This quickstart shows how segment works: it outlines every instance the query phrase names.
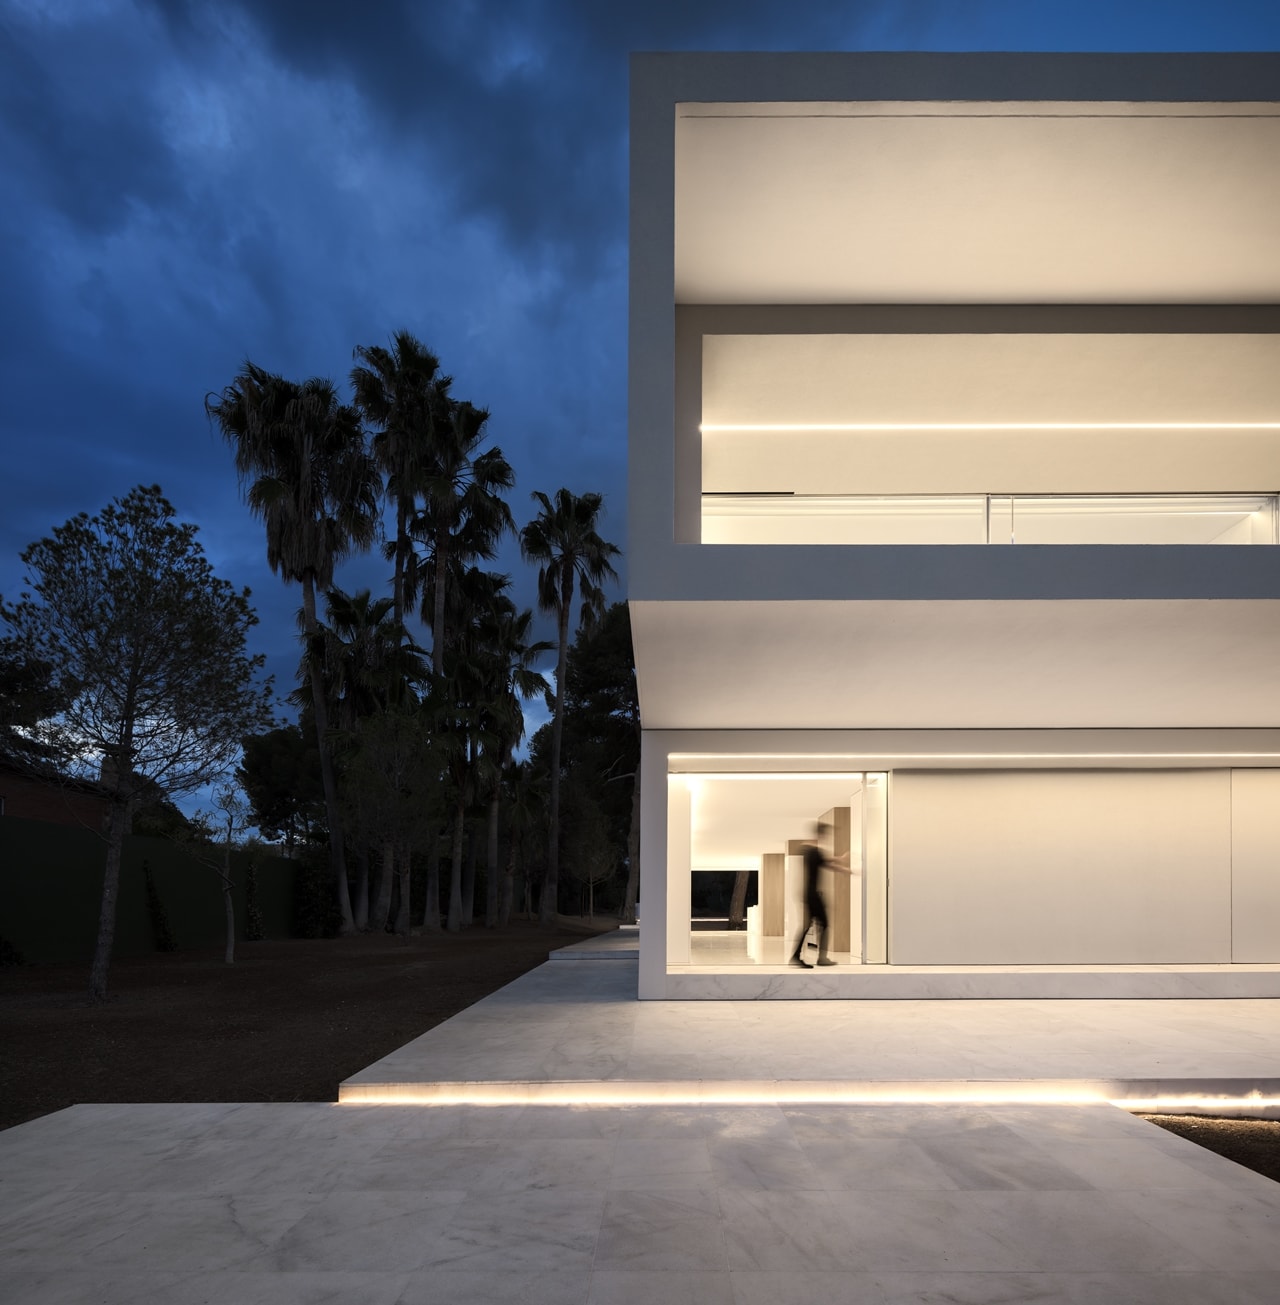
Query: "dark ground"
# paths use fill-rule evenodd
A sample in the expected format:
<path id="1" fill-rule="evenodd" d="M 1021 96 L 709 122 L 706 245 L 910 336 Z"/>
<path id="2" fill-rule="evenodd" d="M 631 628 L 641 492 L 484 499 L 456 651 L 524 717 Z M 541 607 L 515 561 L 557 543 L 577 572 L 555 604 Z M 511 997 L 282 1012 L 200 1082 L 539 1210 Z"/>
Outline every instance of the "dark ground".
<path id="1" fill-rule="evenodd" d="M 116 961 L 110 975 L 111 1001 L 96 1007 L 86 1000 L 88 966 L 36 965 L 0 969 L 0 1129 L 81 1102 L 335 1101 L 339 1082 L 543 962 L 549 951 L 606 929 L 565 920 L 554 933 L 520 920 L 500 930 L 474 929 L 402 940 L 383 934 L 336 940 L 241 943 L 234 966 L 223 965 L 220 948 Z M 1280 1121 L 1143 1116 L 1156 1124 L 1280 1182 Z"/>
<path id="2" fill-rule="evenodd" d="M 30 965 L 0 969 L 0 1129 L 76 1103 L 103 1102 L 336 1101 L 339 1082 L 537 966 L 554 950 L 613 927 L 598 919 L 594 927 L 567 920 L 554 932 L 522 920 L 492 931 L 479 926 L 462 932 L 400 939 L 385 933 L 343 939 L 240 943 L 234 966 L 224 965 L 221 948 L 119 960 L 111 966 L 108 1002 L 96 1007 L 87 1001 L 88 965 Z"/>

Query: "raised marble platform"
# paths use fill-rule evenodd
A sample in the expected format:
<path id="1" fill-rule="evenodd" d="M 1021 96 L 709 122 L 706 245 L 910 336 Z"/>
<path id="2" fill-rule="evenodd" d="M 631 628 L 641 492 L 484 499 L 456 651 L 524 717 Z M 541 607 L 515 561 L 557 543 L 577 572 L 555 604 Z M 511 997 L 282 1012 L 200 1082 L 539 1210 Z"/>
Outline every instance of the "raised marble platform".
<path id="1" fill-rule="evenodd" d="M 601 1103 L 775 1101 L 1126 1101 L 1157 1108 L 1213 1109 L 1213 1099 L 1257 1098 L 1246 1113 L 1271 1113 L 1280 1105 L 1280 999 L 1056 999 L 792 1001 L 636 1001 L 636 964 L 616 961 L 594 965 L 547 963 L 343 1082 L 340 1102 L 422 1102 Z"/>
<path id="2" fill-rule="evenodd" d="M 1117 999 L 1156 1000 L 1280 998 L 1280 965 L 913 966 L 842 964 L 829 968 L 806 970 L 784 965 L 747 967 L 703 965 L 667 968 L 667 999 L 684 1001 L 858 1000 Z"/>

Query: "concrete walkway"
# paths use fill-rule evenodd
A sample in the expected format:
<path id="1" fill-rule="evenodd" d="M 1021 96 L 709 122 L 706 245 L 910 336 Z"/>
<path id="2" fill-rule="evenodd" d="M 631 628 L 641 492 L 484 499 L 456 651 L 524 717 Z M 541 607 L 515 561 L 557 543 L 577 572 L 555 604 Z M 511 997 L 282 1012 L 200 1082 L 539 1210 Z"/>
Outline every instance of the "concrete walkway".
<path id="1" fill-rule="evenodd" d="M 1280 1002 L 703 1003 L 636 1003 L 634 961 L 558 959 L 526 976 L 344 1084 L 344 1097 L 388 1084 L 451 1085 L 460 1101 L 475 1083 L 523 1084 L 523 1105 L 82 1105 L 0 1134 L 0 1278 L 6 1303 L 266 1305 L 427 1303 L 786 1305 L 793 1302 L 1061 1302 L 1065 1305 L 1237 1305 L 1280 1300 L 1280 1187 L 1107 1104 L 855 1104 L 759 1098 L 746 1104 L 689 1104 L 688 1084 L 817 1084 L 917 1082 L 1160 1079 L 1276 1081 Z M 666 1083 L 675 1099 L 644 1104 L 528 1104 L 530 1091 L 593 1084 Z"/>

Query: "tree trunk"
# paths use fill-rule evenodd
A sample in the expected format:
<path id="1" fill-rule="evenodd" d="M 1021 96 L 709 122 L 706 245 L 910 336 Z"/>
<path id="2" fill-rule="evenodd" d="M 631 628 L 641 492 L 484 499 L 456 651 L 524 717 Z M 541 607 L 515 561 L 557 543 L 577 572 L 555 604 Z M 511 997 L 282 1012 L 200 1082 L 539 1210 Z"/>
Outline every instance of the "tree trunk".
<path id="1" fill-rule="evenodd" d="M 347 936 L 355 931 L 344 852 L 340 812 L 335 774 L 328 736 L 328 717 L 319 668 L 314 657 L 308 656 L 309 674 L 317 734 L 320 766 L 329 826 L 331 868 L 334 878 L 341 917 L 339 932 Z M 318 628 L 313 577 L 308 574 L 303 578 L 304 632 L 308 642 L 308 653 Z"/>
<path id="2" fill-rule="evenodd" d="M 463 873 L 462 888 L 462 924 L 464 928 L 471 927 L 474 921 L 475 887 L 479 840 L 478 831 L 473 827 L 467 840 L 466 853 L 466 860 Z"/>
<path id="3" fill-rule="evenodd" d="M 641 787 L 641 769 L 638 762 L 633 778 L 633 793 L 628 840 L 628 873 L 620 922 L 624 924 L 635 924 L 640 872 Z"/>
<path id="4" fill-rule="evenodd" d="M 398 874 L 400 891 L 399 896 L 400 900 L 395 923 L 395 933 L 407 939 L 411 931 L 411 885 L 410 881 L 411 867 L 411 851 L 407 845 L 402 845 L 395 859 L 395 864 Z M 387 871 L 389 879 L 390 866 Z"/>
<path id="5" fill-rule="evenodd" d="M 465 822 L 465 801 L 460 798 L 455 809 L 452 845 L 450 890 L 446 929 L 450 932 L 460 932 L 462 916 L 462 877 L 463 845 Z"/>
<path id="6" fill-rule="evenodd" d="M 89 985 L 90 999 L 96 1002 L 105 1001 L 107 994 L 107 978 L 113 945 L 123 844 L 131 826 L 131 803 L 126 799 L 122 801 L 116 795 L 109 806 L 107 842 L 98 932 Z"/>
<path id="7" fill-rule="evenodd" d="M 224 903 L 225 937 L 224 963 L 230 965 L 234 963 L 235 955 L 235 918 L 232 891 L 231 858 L 231 843 L 233 824 L 229 819 L 223 860 L 222 877 L 222 888 Z"/>
<path id="8" fill-rule="evenodd" d="M 727 922 L 729 930 L 735 930 L 745 927 L 745 902 L 750 871 L 738 871 L 735 876 Z"/>
<path id="9" fill-rule="evenodd" d="M 509 924 L 514 901 L 514 886 L 516 866 L 516 841 L 514 837 L 510 841 L 503 877 L 498 912 L 498 923 L 502 928 Z"/>
<path id="10" fill-rule="evenodd" d="M 383 931 L 387 924 L 391 906 L 392 887 L 395 868 L 395 854 L 393 844 L 387 839 L 382 846 L 382 865 L 377 898 L 375 902 L 370 924 L 373 931 Z"/>
<path id="11" fill-rule="evenodd" d="M 439 880 L 439 837 L 434 831 L 431 836 L 426 879 L 423 924 L 424 931 L 439 932 L 441 928 L 440 915 Z"/>
<path id="12" fill-rule="evenodd" d="M 499 888 L 498 855 L 500 790 L 496 784 L 489 803 L 487 834 L 486 863 L 486 897 L 485 924 L 486 928 L 493 928 L 497 925 L 499 916 Z"/>
<path id="13" fill-rule="evenodd" d="M 568 631 L 572 592 L 570 587 L 567 594 L 562 592 L 559 616 L 559 639 L 550 777 L 548 859 L 543 885 L 539 914 L 541 923 L 546 926 L 554 926 L 558 903 L 558 867 L 560 774 L 565 695 L 565 672 L 567 660 Z"/>
<path id="14" fill-rule="evenodd" d="M 364 931 L 368 928 L 369 918 L 369 898 L 370 856 L 367 840 L 363 840 L 358 859 L 359 870 L 353 908 L 353 922 L 357 931 Z"/>

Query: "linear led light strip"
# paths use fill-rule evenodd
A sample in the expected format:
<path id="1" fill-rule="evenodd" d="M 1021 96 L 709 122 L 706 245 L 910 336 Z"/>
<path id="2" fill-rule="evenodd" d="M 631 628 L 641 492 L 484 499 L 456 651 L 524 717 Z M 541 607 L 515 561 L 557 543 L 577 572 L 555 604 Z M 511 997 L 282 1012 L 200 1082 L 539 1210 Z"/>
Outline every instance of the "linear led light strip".
<path id="1" fill-rule="evenodd" d="M 861 753 L 813 755 L 809 754 L 717 753 L 713 754 L 683 753 L 670 757 L 671 762 L 756 760 L 765 761 L 787 761 L 818 760 L 829 762 L 836 759 L 861 760 L 868 758 L 902 760 L 1201 760 L 1280 760 L 1280 752 L 1226 752 L 1222 751 L 1200 752 L 977 752 L 911 753 L 870 749 Z M 722 774 L 727 777 L 768 780 L 793 777 L 797 779 L 843 777 L 843 772 L 795 772 L 782 776 L 759 773 L 729 771 Z M 721 774 L 721 772 L 690 772 L 696 774 Z M 867 766 L 857 765 L 853 770 L 866 770 Z M 674 775 L 687 772 L 671 771 Z"/>
<path id="2" fill-rule="evenodd" d="M 702 423 L 698 429 L 707 432 L 835 431 L 1003 431 L 1038 430 L 1063 431 L 1095 431 L 1136 430 L 1141 431 L 1280 430 L 1280 422 L 1056 422 L 1029 421 L 1025 422 L 883 422 L 861 423 Z"/>
<path id="3" fill-rule="evenodd" d="M 976 1083 L 971 1085 L 843 1084 L 759 1082 L 490 1082 L 373 1086 L 367 1096 L 345 1091 L 339 1105 L 477 1105 L 618 1106 L 784 1104 L 890 1105 L 901 1104 L 954 1105 L 1110 1105 L 1129 1110 L 1173 1112 L 1180 1109 L 1280 1110 L 1280 1097 L 1253 1093 L 1238 1095 L 1196 1095 L 1175 1093 L 1136 1098 L 1114 1096 L 1107 1089 L 1085 1085 L 1029 1083 Z"/>

